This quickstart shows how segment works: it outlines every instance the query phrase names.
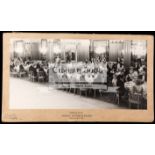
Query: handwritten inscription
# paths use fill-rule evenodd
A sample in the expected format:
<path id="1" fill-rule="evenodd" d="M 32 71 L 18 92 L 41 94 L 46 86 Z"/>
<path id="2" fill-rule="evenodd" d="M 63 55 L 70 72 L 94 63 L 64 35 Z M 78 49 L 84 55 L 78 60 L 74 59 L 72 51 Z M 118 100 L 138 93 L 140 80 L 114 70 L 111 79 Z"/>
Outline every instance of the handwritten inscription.
<path id="1" fill-rule="evenodd" d="M 87 119 L 92 117 L 92 114 L 88 114 L 83 112 L 69 112 L 68 114 L 64 114 L 61 116 L 67 119 L 76 121 L 81 120 Z"/>

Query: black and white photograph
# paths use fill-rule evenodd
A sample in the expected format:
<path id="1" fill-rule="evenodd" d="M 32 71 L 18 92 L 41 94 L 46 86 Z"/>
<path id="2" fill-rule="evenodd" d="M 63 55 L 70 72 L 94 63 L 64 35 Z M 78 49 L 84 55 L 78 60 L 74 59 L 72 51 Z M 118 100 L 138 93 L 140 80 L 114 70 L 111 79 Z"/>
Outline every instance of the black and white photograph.
<path id="1" fill-rule="evenodd" d="M 9 94 L 9 105 L 10 109 L 118 109 L 147 110 L 147 40 L 111 39 L 60 39 L 62 38 L 55 39 L 45 38 L 40 35 L 40 39 L 22 38 L 10 38 L 10 61 Z"/>
<path id="2" fill-rule="evenodd" d="M 0 155 L 90 155 L 139 155 L 151 155 L 155 153 L 154 144 L 155 135 L 154 116 L 154 57 L 154 37 L 155 23 L 154 16 L 155 12 L 154 5 L 154 1 L 145 0 L 141 1 L 129 0 L 125 1 L 121 0 L 116 1 L 110 0 L 94 0 L 90 1 L 78 0 L 41 0 L 37 1 L 27 0 L 1 0 L 0 18 L 1 78 L 0 134 Z"/>

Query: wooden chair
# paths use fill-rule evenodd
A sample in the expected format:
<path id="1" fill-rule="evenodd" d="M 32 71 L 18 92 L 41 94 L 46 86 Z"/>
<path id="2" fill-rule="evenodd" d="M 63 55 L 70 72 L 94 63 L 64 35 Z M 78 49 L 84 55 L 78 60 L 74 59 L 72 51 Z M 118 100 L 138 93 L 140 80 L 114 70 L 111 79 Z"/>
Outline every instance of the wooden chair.
<path id="1" fill-rule="evenodd" d="M 31 78 L 32 82 L 38 81 L 37 80 L 37 74 L 36 76 L 34 72 L 31 72 Z"/>
<path id="2" fill-rule="evenodd" d="M 77 89 L 76 84 L 76 79 L 74 78 L 73 77 L 70 81 L 70 91 L 71 93 L 73 89 L 73 93 L 75 94 Z"/>
<path id="3" fill-rule="evenodd" d="M 43 71 L 39 71 L 38 74 L 38 82 L 45 82 L 45 76 Z"/>
<path id="4" fill-rule="evenodd" d="M 31 82 L 32 81 L 32 77 L 33 71 L 29 71 L 28 74 L 28 78 Z"/>
<path id="5" fill-rule="evenodd" d="M 70 89 L 70 83 L 67 77 L 65 76 L 63 76 L 62 79 L 62 85 L 64 90 L 69 91 Z"/>
<path id="6" fill-rule="evenodd" d="M 94 92 L 94 97 L 96 97 L 98 91 L 100 94 L 101 97 L 103 95 L 101 94 L 108 90 L 108 88 L 106 84 L 102 83 L 93 83 L 92 86 L 92 88 Z"/>
<path id="7" fill-rule="evenodd" d="M 25 77 L 26 77 L 26 72 L 24 70 L 23 72 L 19 72 L 19 76 L 20 78 Z"/>
<path id="8" fill-rule="evenodd" d="M 104 91 L 104 93 L 113 94 L 112 99 L 112 101 L 117 103 L 119 106 L 120 102 L 120 98 L 118 90 L 119 87 L 108 87 L 108 89 Z"/>
<path id="9" fill-rule="evenodd" d="M 142 98 L 143 100 L 142 94 L 136 93 L 129 93 L 129 101 L 128 99 L 129 103 L 129 107 L 130 109 L 132 104 L 137 105 L 138 110 L 140 107 L 141 109 L 142 103 Z"/>
<path id="10" fill-rule="evenodd" d="M 103 78 L 101 74 L 97 74 L 99 75 L 94 79 L 93 84 L 94 97 L 96 97 L 98 91 L 99 92 L 104 91 L 108 89 L 107 85 L 105 85 L 102 81 Z M 101 94 L 100 95 L 101 97 Z"/>
<path id="11" fill-rule="evenodd" d="M 14 71 L 9 73 L 12 75 L 10 76 L 14 77 L 18 77 L 18 73 Z"/>
<path id="12" fill-rule="evenodd" d="M 64 88 L 62 78 L 61 80 L 58 76 L 56 80 L 55 78 L 55 84 L 56 88 L 61 90 L 62 89 L 63 91 Z"/>
<path id="13" fill-rule="evenodd" d="M 81 87 L 80 90 L 80 97 L 84 91 L 86 97 L 87 97 L 87 93 L 88 89 L 83 87 Z"/>
<path id="14" fill-rule="evenodd" d="M 84 77 L 81 76 L 80 79 L 79 83 L 80 83 L 79 91 L 80 95 L 81 96 L 84 91 L 86 97 L 88 94 L 87 93 L 88 89 L 86 87 L 87 82 L 86 82 Z"/>
<path id="15" fill-rule="evenodd" d="M 74 90 L 73 93 L 76 94 L 80 95 L 80 83 L 77 81 L 74 82 L 76 83 L 70 83 L 70 88 L 72 88 Z"/>

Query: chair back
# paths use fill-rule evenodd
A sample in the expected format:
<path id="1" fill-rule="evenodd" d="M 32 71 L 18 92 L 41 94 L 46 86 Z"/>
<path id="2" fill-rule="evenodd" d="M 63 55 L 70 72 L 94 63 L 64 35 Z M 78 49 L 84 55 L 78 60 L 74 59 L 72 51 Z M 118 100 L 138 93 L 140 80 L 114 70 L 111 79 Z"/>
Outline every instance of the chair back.
<path id="1" fill-rule="evenodd" d="M 31 76 L 33 75 L 33 71 L 29 71 L 28 75 L 29 73 L 29 76 Z"/>
<path id="2" fill-rule="evenodd" d="M 43 71 L 39 71 L 38 74 L 39 77 L 43 77 L 44 76 L 44 72 Z"/>
<path id="3" fill-rule="evenodd" d="M 142 94 L 134 93 L 135 94 L 130 93 L 129 96 L 129 103 L 137 104 L 141 104 L 142 102 Z"/>
<path id="4" fill-rule="evenodd" d="M 34 76 L 35 76 L 35 74 L 32 70 L 31 72 L 31 75 Z"/>

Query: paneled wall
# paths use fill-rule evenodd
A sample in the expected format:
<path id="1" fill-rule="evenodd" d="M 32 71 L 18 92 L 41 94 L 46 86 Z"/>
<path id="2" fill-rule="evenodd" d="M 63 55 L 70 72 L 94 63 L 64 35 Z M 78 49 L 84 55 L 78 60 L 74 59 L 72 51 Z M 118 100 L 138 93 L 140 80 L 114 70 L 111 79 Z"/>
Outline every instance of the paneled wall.
<path id="1" fill-rule="evenodd" d="M 78 51 L 78 59 L 77 57 L 78 61 L 82 61 L 89 60 L 90 55 L 88 54 L 90 54 L 89 49 L 90 51 L 90 41 L 88 40 L 84 40 L 79 42 L 77 53 Z"/>
<path id="2" fill-rule="evenodd" d="M 131 41 L 125 41 L 124 44 L 123 56 L 124 60 L 125 66 L 129 67 L 131 64 L 131 60 L 132 50 L 132 46 Z"/>
<path id="3" fill-rule="evenodd" d="M 131 64 L 132 59 L 133 55 L 141 56 L 146 57 L 146 48 L 147 44 L 146 41 L 133 41 L 125 40 L 127 41 L 121 40 L 109 40 L 111 41 L 103 40 L 92 40 L 94 41 L 88 40 L 59 40 L 60 52 L 59 50 L 62 60 L 65 60 L 65 56 L 66 52 L 70 51 L 70 53 L 75 53 L 75 60 L 80 61 L 90 60 L 90 53 L 106 53 L 108 55 L 109 61 L 113 61 L 116 62 L 118 57 L 123 58 L 126 66 L 130 66 Z M 42 40 L 35 41 L 17 40 L 11 43 L 11 57 L 16 56 L 26 57 L 30 57 L 35 60 L 38 60 L 42 58 L 42 56 L 48 60 L 50 60 L 54 62 L 54 59 L 56 56 L 54 49 L 55 44 L 55 40 L 48 40 L 44 39 L 45 45 L 46 47 L 42 46 L 43 49 L 46 49 L 46 51 L 41 52 L 41 50 L 40 46 L 42 42 Z M 92 55 L 95 56 L 94 54 Z"/>
<path id="4" fill-rule="evenodd" d="M 40 58 L 39 47 L 39 43 L 35 42 L 34 41 L 31 45 L 31 58 L 35 60 L 39 59 Z"/>
<path id="5" fill-rule="evenodd" d="M 74 52 L 76 56 L 76 52 L 77 54 L 75 61 L 77 58 L 77 61 L 85 61 L 87 58 L 89 61 L 89 57 L 90 41 L 88 40 L 80 40 L 76 41 L 72 40 L 67 40 L 63 41 L 62 39 L 60 47 L 61 49 L 61 54 L 60 54 L 62 59 L 65 60 L 65 53 L 69 51 L 72 52 Z M 56 55 L 54 52 L 53 46 L 54 48 L 54 43 L 52 42 L 50 42 L 49 45 L 50 48 L 49 49 L 50 52 L 49 53 L 51 62 L 52 60 L 53 62 Z"/>
<path id="6" fill-rule="evenodd" d="M 131 54 L 132 52 L 131 41 L 119 41 L 111 40 L 113 41 L 109 41 L 109 61 L 113 61 L 116 62 L 118 57 L 120 58 L 124 58 L 125 65 L 128 66 L 131 64 Z"/>
<path id="7" fill-rule="evenodd" d="M 122 51 L 124 46 L 124 42 L 118 41 L 109 41 L 109 60 L 112 61 L 117 61 L 118 56 L 119 57 L 122 57 Z"/>

